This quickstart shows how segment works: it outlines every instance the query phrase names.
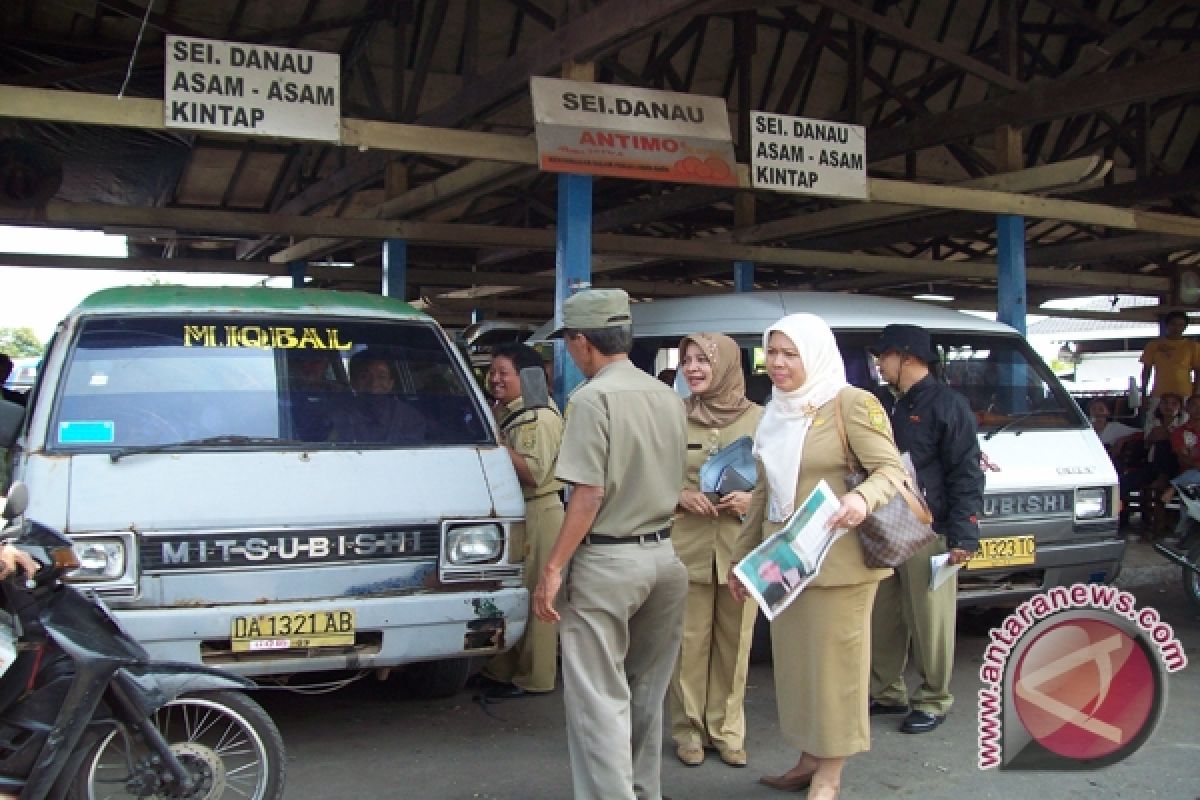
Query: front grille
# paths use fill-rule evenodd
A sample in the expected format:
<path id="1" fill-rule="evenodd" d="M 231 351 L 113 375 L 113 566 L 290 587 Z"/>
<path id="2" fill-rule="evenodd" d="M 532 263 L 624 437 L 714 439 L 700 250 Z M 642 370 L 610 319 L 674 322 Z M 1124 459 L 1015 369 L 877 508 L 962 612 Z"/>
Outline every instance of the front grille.
<path id="1" fill-rule="evenodd" d="M 237 568 L 250 568 L 333 565 L 383 561 L 436 559 L 439 552 L 440 529 L 436 524 L 400 528 L 303 531 L 235 531 L 143 535 L 139 547 L 141 569 L 144 574 L 157 574 Z"/>
<path id="2" fill-rule="evenodd" d="M 1074 515 L 1074 490 L 1062 490 L 1034 491 L 986 494 L 983 500 L 982 519 L 987 520 L 1022 518 L 1039 518 Z"/>

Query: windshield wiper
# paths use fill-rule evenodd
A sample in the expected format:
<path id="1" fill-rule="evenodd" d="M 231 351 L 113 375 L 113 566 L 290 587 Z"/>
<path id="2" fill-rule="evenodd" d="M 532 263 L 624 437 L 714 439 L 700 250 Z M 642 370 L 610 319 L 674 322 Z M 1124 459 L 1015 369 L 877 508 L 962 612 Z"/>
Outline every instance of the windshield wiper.
<path id="1" fill-rule="evenodd" d="M 177 449 L 215 445 L 277 445 L 300 444 L 295 440 L 269 437 L 223 434 L 195 439 L 140 446 L 130 446 L 118 449 L 109 454 L 111 462 L 115 463 L 124 457 L 137 454 L 148 454 L 173 451 Z"/>
<path id="2" fill-rule="evenodd" d="M 989 440 L 999 433 L 1004 431 L 1010 428 L 1016 424 L 1032 417 L 1042 415 L 1061 416 L 1063 412 L 1057 409 L 1042 409 L 1019 413 L 1015 415 L 1002 425 L 986 433 L 983 437 L 985 441 Z M 1021 431 L 1017 431 L 1014 435 L 1020 435 Z"/>

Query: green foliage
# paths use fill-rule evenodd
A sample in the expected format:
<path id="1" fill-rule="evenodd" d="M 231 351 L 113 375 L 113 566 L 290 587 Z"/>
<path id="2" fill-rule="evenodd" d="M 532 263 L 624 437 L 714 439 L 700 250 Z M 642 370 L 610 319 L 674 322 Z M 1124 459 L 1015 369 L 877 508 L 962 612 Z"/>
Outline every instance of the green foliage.
<path id="1" fill-rule="evenodd" d="M 37 357 L 42 355 L 45 346 L 40 342 L 32 329 L 28 327 L 16 328 L 0 327 L 0 351 L 13 358 L 26 357 Z"/>

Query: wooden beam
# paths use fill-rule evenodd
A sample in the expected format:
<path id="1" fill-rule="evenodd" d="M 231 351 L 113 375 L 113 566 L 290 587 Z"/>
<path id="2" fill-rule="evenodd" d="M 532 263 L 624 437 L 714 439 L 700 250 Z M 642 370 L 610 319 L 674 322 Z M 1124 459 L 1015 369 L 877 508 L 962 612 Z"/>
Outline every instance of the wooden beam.
<path id="1" fill-rule="evenodd" d="M 1026 88 L 1023 83 L 990 66 L 955 49 L 855 3 L 850 0 L 815 0 L 818 4 L 866 25 L 912 48 L 936 57 L 992 84 L 1013 91 L 1020 91 Z"/>
<path id="2" fill-rule="evenodd" d="M 554 250 L 554 231 L 490 226 L 331 218 L 154 208 L 140 208 L 51 202 L 36 224 L 25 218 L 0 219 L 11 224 L 77 228 L 146 227 L 183 231 L 220 232 L 229 235 L 297 235 L 338 236 L 354 239 L 404 238 L 410 241 L 467 247 L 520 247 L 545 251 Z M 675 240 L 658 237 L 597 234 L 593 238 L 593 252 L 662 259 L 727 262 L 744 260 L 784 266 L 994 279 L 995 265 L 958 262 L 924 262 L 909 258 L 734 244 L 708 239 Z M 1029 280 L 1069 285 L 1166 292 L 1169 282 L 1165 278 L 1030 268 Z M 958 193 L 995 194 L 957 188 Z M 1200 230 L 1200 220 L 1192 220 L 1193 224 Z"/>
<path id="3" fill-rule="evenodd" d="M 445 102 L 418 117 L 416 122 L 435 127 L 452 127 L 478 116 L 507 100 L 527 87 L 530 76 L 551 74 L 569 59 L 583 61 L 598 57 L 622 44 L 685 14 L 702 14 L 707 7 L 715 5 L 715 0 L 610 0 L 526 47 L 502 64 L 488 70 L 486 77 L 465 83 L 459 92 Z M 284 204 L 280 210 L 286 213 L 295 213 L 320 207 L 333 198 L 372 179 L 382 168 L 382 158 L 368 157 L 359 159 L 307 188 Z"/>
<path id="4" fill-rule="evenodd" d="M 1056 198 L 1047 198 L 957 187 L 930 187 L 908 182 L 872 179 L 870 185 L 871 199 L 885 202 L 996 214 L 1011 214 L 1132 230 L 1193 236 L 1200 235 L 1200 219 L 1185 216 L 1141 211 Z"/>
<path id="5" fill-rule="evenodd" d="M 433 208 L 445 203 L 460 200 L 467 193 L 493 189 L 523 177 L 529 171 L 525 167 L 484 162 L 476 162 L 443 176 L 438 179 L 364 211 L 353 218 L 364 219 L 394 219 Z M 271 255 L 271 261 L 285 263 L 300 259 L 310 258 L 341 244 L 345 237 L 329 238 L 314 237 L 306 239 Z"/>
<path id="6" fill-rule="evenodd" d="M 737 230 L 731 236 L 732 240 L 745 243 L 800 237 L 853 229 L 904 218 L 912 218 L 924 215 L 928 211 L 914 211 L 911 206 L 873 202 L 847 205 L 816 212 L 806 213 Z M 1094 156 L 964 181 L 953 185 L 963 188 L 973 188 L 1012 192 L 1051 192 L 1095 181 L 1107 174 L 1111 168 L 1111 163 Z"/>
<path id="7" fill-rule="evenodd" d="M 989 132 L 1003 124 L 1019 127 L 1024 125 L 1151 99 L 1200 91 L 1200 51 L 1188 53 L 1105 72 L 1102 80 L 1091 75 L 1027 84 L 1024 91 L 957 108 L 899 126 L 868 130 L 867 152 L 873 162 L 911 151 L 972 137 Z"/>

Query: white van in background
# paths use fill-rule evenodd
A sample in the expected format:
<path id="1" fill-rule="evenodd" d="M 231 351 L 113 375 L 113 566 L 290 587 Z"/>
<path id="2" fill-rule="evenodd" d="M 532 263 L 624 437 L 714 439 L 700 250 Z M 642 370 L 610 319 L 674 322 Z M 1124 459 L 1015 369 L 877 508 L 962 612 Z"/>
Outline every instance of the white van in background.
<path id="1" fill-rule="evenodd" d="M 1105 451 L 1079 407 L 1022 336 L 1008 326 L 963 313 L 915 302 L 859 295 L 810 292 L 758 292 L 635 303 L 632 307 L 635 342 L 633 361 L 652 374 L 669 363 L 682 336 L 704 330 L 730 334 L 742 347 L 750 399 L 765 403 L 771 386 L 762 364 L 762 332 L 784 315 L 803 311 L 821 316 L 835 332 L 851 383 L 867 389 L 880 383 L 867 350 L 887 323 L 908 323 L 928 330 L 939 353 L 945 379 L 968 399 L 977 419 L 986 482 L 980 550 L 959 575 L 959 605 L 1009 605 L 1050 587 L 1083 582 L 1111 583 L 1120 568 L 1126 542 L 1118 536 L 1117 475 Z"/>

